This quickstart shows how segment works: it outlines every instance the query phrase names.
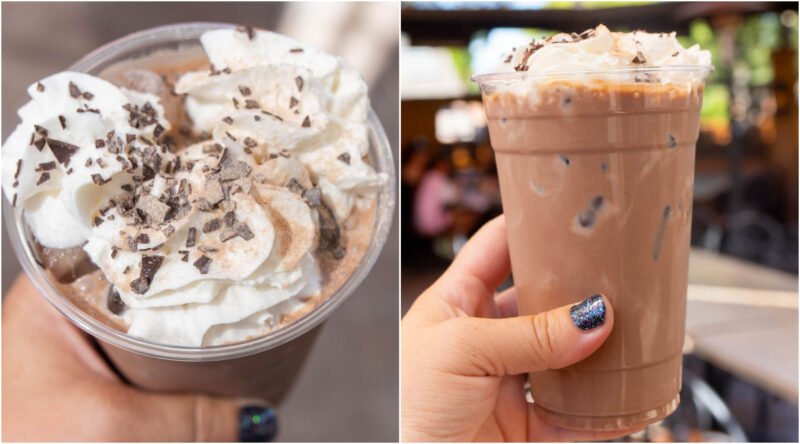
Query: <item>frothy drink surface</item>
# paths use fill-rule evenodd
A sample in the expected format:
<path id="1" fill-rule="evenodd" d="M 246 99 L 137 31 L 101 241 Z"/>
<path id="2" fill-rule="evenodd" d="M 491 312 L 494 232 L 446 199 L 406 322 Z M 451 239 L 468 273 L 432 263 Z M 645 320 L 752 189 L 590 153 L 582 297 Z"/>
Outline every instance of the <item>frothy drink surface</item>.
<path id="1" fill-rule="evenodd" d="M 522 72 L 543 66 L 576 63 L 555 76 L 541 73 L 482 84 L 484 105 L 497 165 L 507 229 L 514 281 L 521 314 L 535 314 L 577 302 L 599 292 L 608 297 L 614 307 L 615 321 L 609 337 L 599 349 L 583 361 L 563 369 L 529 374 L 535 408 L 548 422 L 568 428 L 588 430 L 614 430 L 645 424 L 665 417 L 677 407 L 681 382 L 682 347 L 684 336 L 695 151 L 703 89 L 702 76 L 652 71 L 620 73 L 570 74 L 576 65 L 585 64 L 584 68 L 612 68 L 621 60 L 637 65 L 654 58 L 685 56 L 682 50 L 658 50 L 667 43 L 650 34 L 632 34 L 632 52 L 625 53 L 627 35 L 613 35 L 602 26 L 579 35 L 562 35 L 518 51 L 504 62 Z"/>

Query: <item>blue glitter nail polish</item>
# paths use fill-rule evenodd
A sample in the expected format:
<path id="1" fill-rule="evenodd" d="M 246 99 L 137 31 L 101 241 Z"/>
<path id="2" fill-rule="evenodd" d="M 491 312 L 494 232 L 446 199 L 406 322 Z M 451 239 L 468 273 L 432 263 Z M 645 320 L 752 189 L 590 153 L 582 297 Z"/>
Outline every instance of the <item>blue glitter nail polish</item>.
<path id="1" fill-rule="evenodd" d="M 599 326 L 603 325 L 605 321 L 606 311 L 604 300 L 600 294 L 596 294 L 578 304 L 574 305 L 570 308 L 570 315 L 574 324 L 579 328 L 583 330 L 590 330 Z"/>
<path id="2" fill-rule="evenodd" d="M 277 435 L 277 419 L 274 410 L 270 408 L 261 406 L 245 406 L 240 409 L 239 442 L 269 442 Z"/>

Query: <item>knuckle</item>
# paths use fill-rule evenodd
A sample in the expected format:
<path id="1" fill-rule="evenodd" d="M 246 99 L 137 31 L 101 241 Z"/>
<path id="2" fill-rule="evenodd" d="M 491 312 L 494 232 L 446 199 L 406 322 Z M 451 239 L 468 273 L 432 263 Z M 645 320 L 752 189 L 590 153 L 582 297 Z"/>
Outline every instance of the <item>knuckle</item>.
<path id="1" fill-rule="evenodd" d="M 556 349 L 555 350 L 556 334 L 557 334 L 556 327 L 557 323 L 552 320 L 548 311 L 533 317 L 533 355 L 536 361 L 541 365 L 549 368 L 555 357 Z"/>

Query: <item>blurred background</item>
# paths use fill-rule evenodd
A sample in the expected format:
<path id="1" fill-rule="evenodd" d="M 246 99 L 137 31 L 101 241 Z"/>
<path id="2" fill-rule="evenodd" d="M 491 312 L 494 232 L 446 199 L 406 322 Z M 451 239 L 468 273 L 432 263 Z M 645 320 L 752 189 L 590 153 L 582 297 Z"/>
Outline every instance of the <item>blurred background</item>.
<path id="1" fill-rule="evenodd" d="M 341 56 L 362 74 L 369 85 L 372 104 L 394 146 L 398 138 L 398 33 L 399 7 L 392 3 L 206 3 L 122 3 L 57 3 L 2 3 L 2 136 L 4 141 L 19 121 L 15 111 L 28 100 L 26 89 L 29 84 L 64 69 L 95 48 L 130 33 L 166 24 L 194 21 L 208 21 L 247 24 L 278 32 Z M 297 384 L 278 411 L 280 441 L 396 441 L 398 434 L 398 358 L 397 313 L 398 263 L 397 226 L 395 222 L 382 254 L 371 273 L 356 293 L 327 321 L 309 357 Z M 4 293 L 21 270 L 3 227 L 2 242 L 2 289 Z"/>
<path id="2" fill-rule="evenodd" d="M 798 212 L 798 3 L 722 2 L 523 2 L 403 2 L 401 9 L 401 65 L 402 309 L 404 314 L 416 297 L 440 275 L 465 242 L 483 223 L 502 213 L 496 170 L 477 85 L 468 80 L 472 74 L 492 72 L 510 48 L 559 32 L 581 32 L 602 23 L 614 31 L 677 32 L 679 41 L 686 47 L 696 44 L 712 52 L 715 68 L 706 85 L 697 150 L 684 385 L 680 410 L 663 422 L 627 439 L 637 441 L 798 441 L 798 330 L 797 326 Z"/>

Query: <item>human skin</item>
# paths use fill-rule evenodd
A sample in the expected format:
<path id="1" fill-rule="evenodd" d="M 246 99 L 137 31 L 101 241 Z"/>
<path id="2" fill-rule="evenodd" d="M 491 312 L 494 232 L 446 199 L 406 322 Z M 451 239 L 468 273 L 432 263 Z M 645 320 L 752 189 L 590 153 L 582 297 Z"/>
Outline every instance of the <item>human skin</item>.
<path id="1" fill-rule="evenodd" d="M 486 224 L 465 246 L 445 273 L 417 299 L 401 322 L 401 440 L 408 442 L 431 441 L 573 441 L 606 440 L 632 433 L 640 429 L 633 429 L 610 432 L 582 432 L 563 429 L 544 422 L 526 401 L 523 389 L 524 373 L 565 367 L 591 355 L 610 334 L 614 323 L 613 308 L 605 296 L 606 316 L 604 324 L 589 330 L 581 330 L 573 323 L 567 305 L 533 316 L 518 316 L 514 288 L 497 295 L 494 290 L 510 275 L 510 263 L 504 217 L 500 216 Z"/>
<path id="2" fill-rule="evenodd" d="M 22 273 L 5 296 L 2 313 L 2 441 L 237 441 L 240 401 L 192 394 L 181 395 L 144 392 L 125 384 L 106 363 L 90 337 L 73 325 L 41 296 L 26 276 Z"/>

